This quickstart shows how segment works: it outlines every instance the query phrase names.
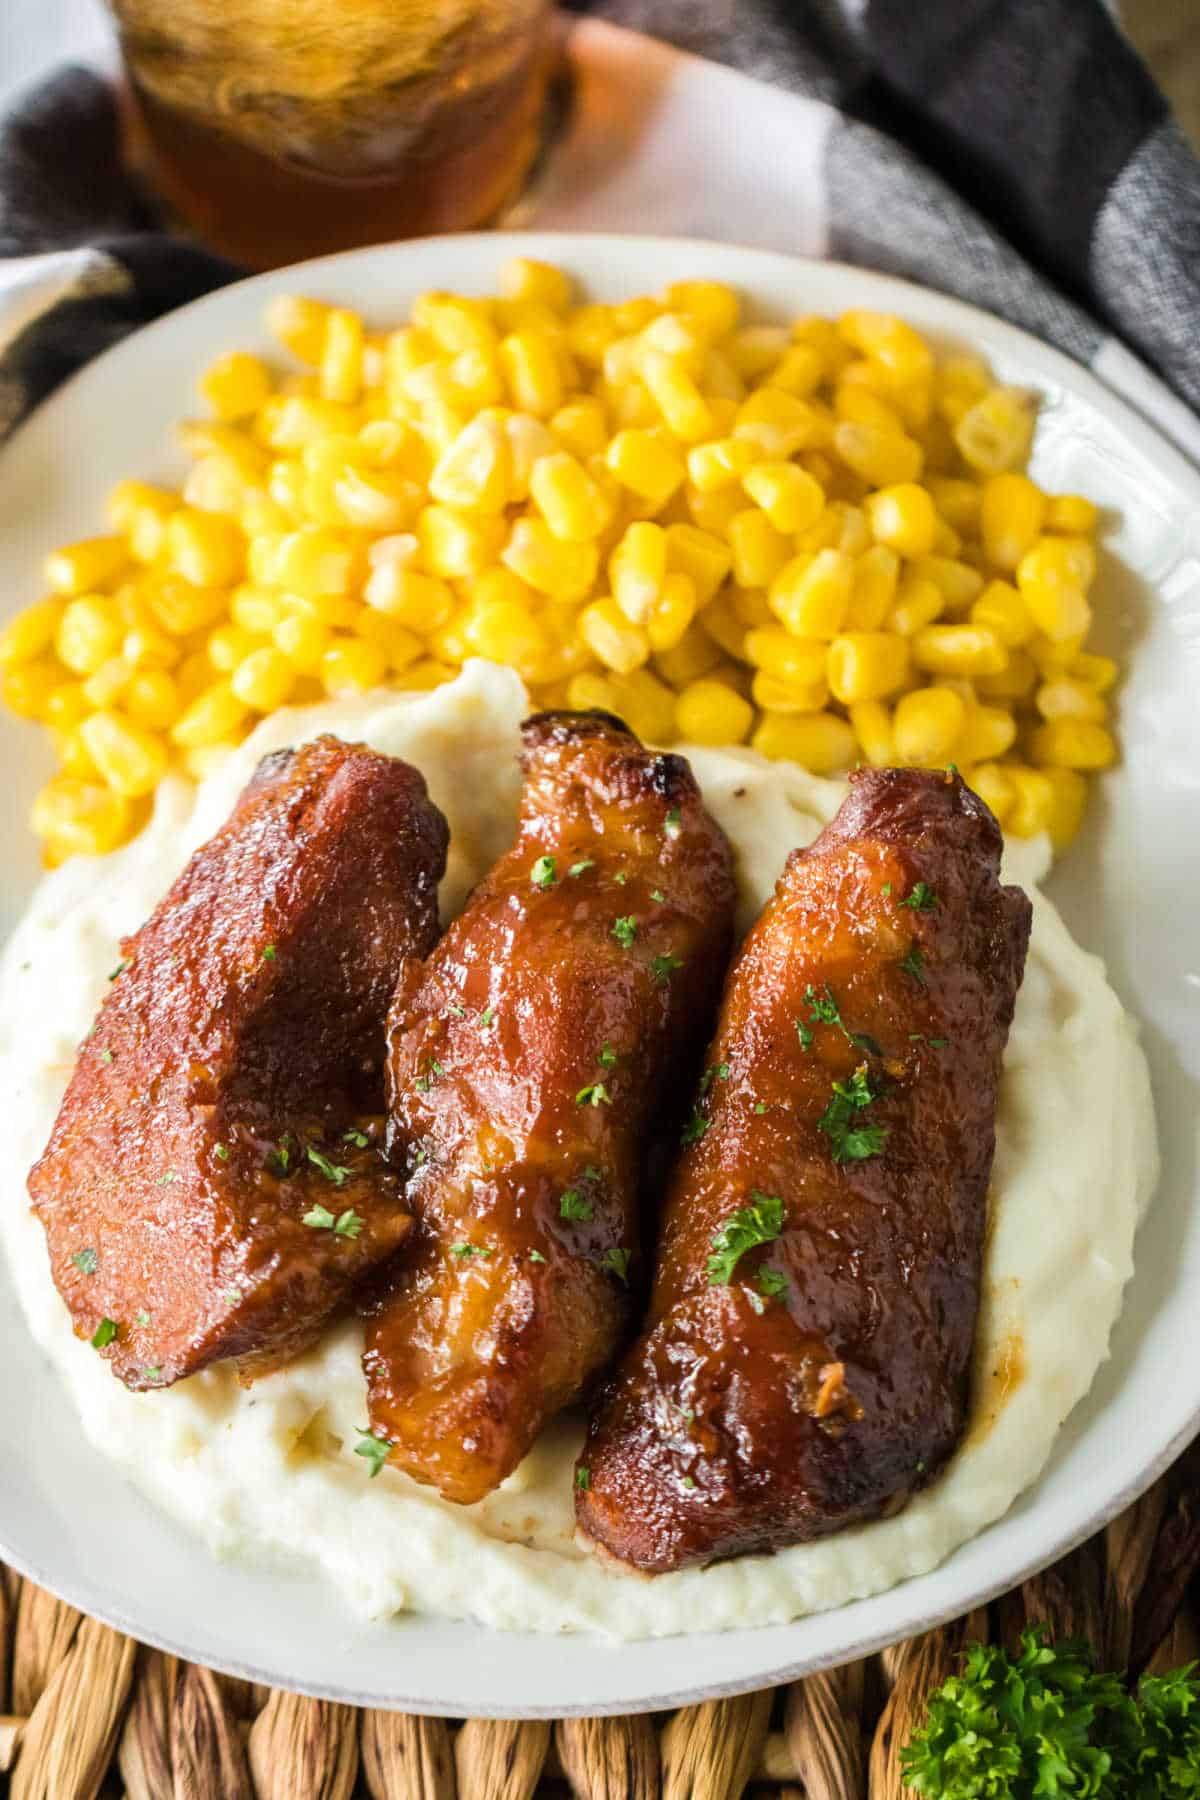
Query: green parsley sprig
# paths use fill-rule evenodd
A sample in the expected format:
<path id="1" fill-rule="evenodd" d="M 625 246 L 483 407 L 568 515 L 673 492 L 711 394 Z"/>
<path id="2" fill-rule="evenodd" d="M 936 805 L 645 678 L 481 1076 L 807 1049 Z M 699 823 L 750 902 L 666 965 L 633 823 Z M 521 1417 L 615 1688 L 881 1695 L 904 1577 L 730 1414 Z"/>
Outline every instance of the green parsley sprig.
<path id="1" fill-rule="evenodd" d="M 816 1127 L 830 1139 L 832 1159 L 836 1163 L 866 1160 L 880 1154 L 888 1135 L 887 1126 L 860 1120 L 860 1113 L 880 1098 L 883 1090 L 863 1065 L 856 1069 L 847 1081 L 833 1081 L 831 1098 Z"/>
<path id="2" fill-rule="evenodd" d="M 708 1264 L 709 1285 L 728 1285 L 739 1259 L 751 1249 L 778 1239 L 783 1229 L 784 1203 L 780 1197 L 767 1195 L 753 1188 L 750 1195 L 750 1204 L 737 1210 L 728 1217 L 713 1236 Z"/>

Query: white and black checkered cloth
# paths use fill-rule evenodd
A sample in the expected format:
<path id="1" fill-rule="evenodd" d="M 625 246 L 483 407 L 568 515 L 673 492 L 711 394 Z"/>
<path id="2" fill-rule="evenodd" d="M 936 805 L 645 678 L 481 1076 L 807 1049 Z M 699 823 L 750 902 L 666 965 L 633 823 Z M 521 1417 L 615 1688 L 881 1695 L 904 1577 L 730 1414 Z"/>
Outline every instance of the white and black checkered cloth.
<path id="1" fill-rule="evenodd" d="M 575 9 L 641 30 L 804 97 L 796 112 L 796 134 L 819 132 L 820 204 L 832 257 L 905 276 L 962 297 L 1040 335 L 1093 369 L 1200 459 L 1200 165 L 1148 73 L 1098 0 L 599 0 Z M 0 297 L 0 436 L 75 367 L 137 326 L 242 272 L 161 228 L 119 163 L 113 95 L 92 71 L 70 67 L 31 93 L 0 125 Z M 812 145 L 797 143 L 797 162 L 810 168 Z"/>

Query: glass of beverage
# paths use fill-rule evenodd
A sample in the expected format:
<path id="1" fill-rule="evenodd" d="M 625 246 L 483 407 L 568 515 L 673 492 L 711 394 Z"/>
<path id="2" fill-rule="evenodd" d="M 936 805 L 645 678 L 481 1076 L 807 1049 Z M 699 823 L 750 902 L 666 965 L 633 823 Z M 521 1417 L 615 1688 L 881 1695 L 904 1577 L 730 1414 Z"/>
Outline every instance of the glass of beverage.
<path id="1" fill-rule="evenodd" d="M 549 0 L 113 0 L 127 74 L 126 117 L 129 151 L 185 225 L 220 253 L 262 269 L 358 244 L 487 224 L 516 195 L 536 149 L 550 59 Z"/>

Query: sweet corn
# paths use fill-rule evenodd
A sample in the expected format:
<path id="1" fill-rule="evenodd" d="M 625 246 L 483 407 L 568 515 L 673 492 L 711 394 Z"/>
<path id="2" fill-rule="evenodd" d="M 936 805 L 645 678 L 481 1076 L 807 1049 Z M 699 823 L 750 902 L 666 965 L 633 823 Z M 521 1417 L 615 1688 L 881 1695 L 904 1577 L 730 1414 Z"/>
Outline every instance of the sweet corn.
<path id="1" fill-rule="evenodd" d="M 465 578 L 479 573 L 493 562 L 500 553 L 507 535 L 506 521 L 501 517 L 442 505 L 424 507 L 416 518 L 415 527 L 425 565 L 429 572 L 444 579 Z"/>
<path id="2" fill-rule="evenodd" d="M 1069 535 L 1088 536 L 1095 532 L 1098 522 L 1098 509 L 1091 501 L 1080 495 L 1069 494 L 1049 497 L 1046 506 L 1045 524 L 1047 531 L 1064 533 Z"/>
<path id="3" fill-rule="evenodd" d="M 617 604 L 632 623 L 640 625 L 647 621 L 666 580 L 668 542 L 666 530 L 651 521 L 638 521 L 629 525 L 613 551 L 609 561 L 609 577 Z"/>
<path id="4" fill-rule="evenodd" d="M 572 299 L 572 284 L 569 276 L 554 265 L 522 257 L 512 257 L 499 269 L 498 282 L 500 292 L 506 299 L 531 302 L 549 307 L 556 312 L 566 312 Z"/>
<path id="5" fill-rule="evenodd" d="M 825 549 L 812 558 L 797 558 L 782 570 L 771 585 L 769 596 L 771 609 L 790 631 L 800 638 L 833 639 L 841 631 L 853 592 L 854 566 L 851 557 L 837 550 Z"/>
<path id="6" fill-rule="evenodd" d="M 1078 833 L 1086 810 L 1088 791 L 1086 779 L 1075 769 L 1049 767 L 1041 771 L 1051 783 L 1052 803 L 1046 826 L 1054 848 L 1060 851 L 1066 848 Z"/>
<path id="7" fill-rule="evenodd" d="M 330 635 L 328 627 L 312 615 L 296 614 L 280 620 L 272 635 L 275 646 L 289 661 L 299 675 L 313 676 L 319 672 L 324 654 L 329 645 Z"/>
<path id="8" fill-rule="evenodd" d="M 380 646 L 363 639 L 334 639 L 322 656 L 318 675 L 331 698 L 347 697 L 368 691 L 382 684 L 388 671 L 388 656 Z"/>
<path id="9" fill-rule="evenodd" d="M 557 451 L 536 461 L 530 475 L 530 497 L 556 538 L 568 543 L 585 543 L 601 536 L 612 518 L 613 508 L 605 492 L 576 458 L 567 451 Z"/>
<path id="10" fill-rule="evenodd" d="M 743 477 L 742 485 L 749 496 L 763 511 L 778 531 L 785 533 L 801 531 L 815 522 L 825 506 L 825 494 L 819 483 L 803 469 L 791 463 L 763 461 L 752 466 Z"/>
<path id="11" fill-rule="evenodd" d="M 676 726 L 679 734 L 685 741 L 716 746 L 743 742 L 754 720 L 754 708 L 743 698 L 722 682 L 711 679 L 701 679 L 690 684 L 679 697 L 676 706 Z"/>
<path id="12" fill-rule="evenodd" d="M 563 381 L 558 358 L 553 341 L 543 332 L 531 329 L 512 333 L 501 342 L 499 353 L 512 404 L 516 409 L 544 419 L 556 412 L 563 402 Z"/>
<path id="13" fill-rule="evenodd" d="M 752 748 L 770 759 L 790 759 L 819 775 L 828 775 L 851 766 L 856 754 L 856 739 L 850 724 L 834 715 L 823 712 L 797 715 L 765 714 L 750 740 Z"/>
<path id="14" fill-rule="evenodd" d="M 647 348 L 640 358 L 641 377 L 652 397 L 667 428 L 672 435 L 688 443 L 694 443 L 712 433 L 713 416 L 708 404 L 681 357 L 672 356 L 662 350 Z"/>
<path id="15" fill-rule="evenodd" d="M 932 498 L 927 489 L 910 480 L 883 487 L 866 498 L 864 507 L 874 541 L 906 557 L 926 556 L 932 552 L 936 534 L 937 516 Z"/>
<path id="16" fill-rule="evenodd" d="M 595 544 L 565 543 L 557 539 L 541 519 L 519 518 L 513 524 L 509 539 L 501 554 L 501 560 L 514 574 L 550 599 L 568 604 L 583 600 L 591 589 L 596 577 L 599 559 Z"/>
<path id="17" fill-rule="evenodd" d="M 345 309 L 333 309 L 328 315 L 321 352 L 319 371 L 321 397 L 328 401 L 350 406 L 358 399 L 362 383 L 364 336 L 363 322 L 358 315 Z"/>
<path id="18" fill-rule="evenodd" d="M 422 639 L 395 620 L 365 608 L 355 624 L 356 635 L 381 649 L 387 658 L 389 671 L 403 671 L 420 659 L 425 646 Z"/>
<path id="19" fill-rule="evenodd" d="M 739 483 L 761 455 L 757 445 L 744 438 L 726 437 L 693 447 L 687 454 L 687 475 L 692 485 L 703 494 L 713 493 Z"/>
<path id="20" fill-rule="evenodd" d="M 837 322 L 838 332 L 844 339 L 883 367 L 897 384 L 914 384 L 929 381 L 933 373 L 933 359 L 928 346 L 916 331 L 904 321 L 892 315 L 861 309 L 845 313 Z"/>
<path id="21" fill-rule="evenodd" d="M 1039 714 L 1047 721 L 1059 719 L 1079 719 L 1098 723 L 1104 720 L 1106 711 L 1103 698 L 1094 687 L 1080 680 L 1064 675 L 1043 684 L 1036 692 L 1035 703 Z"/>
<path id="22" fill-rule="evenodd" d="M 669 651 L 680 642 L 691 625 L 697 610 L 697 598 L 695 585 L 690 576 L 680 572 L 671 572 L 666 576 L 660 593 L 653 603 L 645 625 L 652 652 Z"/>
<path id="23" fill-rule="evenodd" d="M 829 646 L 827 667 L 829 688 L 836 700 L 848 706 L 856 702 L 882 699 L 903 686 L 909 674 L 909 641 L 895 634 L 882 632 L 858 632 L 836 637 Z"/>
<path id="24" fill-rule="evenodd" d="M 676 645 L 665 651 L 656 653 L 653 658 L 655 671 L 673 688 L 682 689 L 693 681 L 711 672 L 721 662 L 721 651 L 709 634 L 694 623 Z"/>
<path id="25" fill-rule="evenodd" d="M 1086 590 L 1094 573 L 1095 559 L 1090 545 L 1083 539 L 1045 537 L 1039 540 L 1021 559 L 1017 567 L 1017 586 L 1038 628 L 1055 642 L 1084 634 L 1090 624 L 1091 610 L 1086 598 Z"/>
<path id="26" fill-rule="evenodd" d="M 1101 694 L 1107 692 L 1115 683 L 1119 672 L 1117 663 L 1110 657 L 1085 652 L 1079 652 L 1068 665 L 1071 673 Z"/>
<path id="27" fill-rule="evenodd" d="M 1009 655 L 1003 643 L 989 627 L 972 623 L 956 625 L 930 624 L 919 629 L 913 636 L 913 659 L 918 668 L 937 675 L 966 677 L 995 675 L 1005 668 Z"/>
<path id="28" fill-rule="evenodd" d="M 51 598 L 34 603 L 15 615 L 0 632 L 0 666 L 9 666 L 32 661 L 51 648 L 57 635 L 64 609 L 60 601 Z"/>
<path id="29" fill-rule="evenodd" d="M 105 662 L 82 683 L 83 696 L 90 709 L 103 709 L 112 706 L 124 693 L 132 671 L 122 656 L 114 656 Z"/>
<path id="30" fill-rule="evenodd" d="M 98 537 L 71 544 L 51 553 L 45 560 L 44 569 L 46 584 L 53 593 L 69 597 L 81 596 L 94 590 L 107 588 L 124 573 L 129 563 L 129 550 L 121 537 Z"/>
<path id="31" fill-rule="evenodd" d="M 1002 569 L 1013 571 L 1041 533 L 1047 512 L 1046 497 L 1036 485 L 1023 474 L 1008 472 L 991 476 L 983 486 L 980 508 L 980 526 L 985 552 L 991 563 Z"/>
<path id="32" fill-rule="evenodd" d="M 895 754 L 900 763 L 912 766 L 936 766 L 947 762 L 955 751 L 966 720 L 966 705 L 959 694 L 947 687 L 931 687 L 902 695 L 896 705 L 893 717 Z"/>
<path id="33" fill-rule="evenodd" d="M 561 445 L 581 459 L 603 453 L 608 439 L 608 428 L 605 408 L 600 400 L 590 397 L 583 397 L 568 402 L 558 409 L 549 422 L 550 429 Z"/>
<path id="34" fill-rule="evenodd" d="M 96 594 L 70 600 L 60 616 L 54 640 L 55 651 L 61 663 L 74 673 L 86 676 L 94 674 L 119 648 L 123 634 L 121 614 L 114 600 Z"/>
<path id="35" fill-rule="evenodd" d="M 1016 467 L 1027 456 L 1032 438 L 1035 417 L 1034 408 L 1028 395 L 1016 389 L 997 387 L 990 390 L 961 416 L 954 429 L 954 441 L 964 460 L 973 468 L 984 474 L 996 474 Z"/>
<path id="36" fill-rule="evenodd" d="M 606 464 L 621 485 L 639 496 L 656 510 L 664 506 L 682 483 L 686 472 L 684 463 L 671 447 L 645 430 L 627 429 L 617 433 L 610 444 L 605 458 Z"/>
<path id="37" fill-rule="evenodd" d="M 290 352 L 300 360 L 312 366 L 319 364 L 324 345 L 328 308 L 320 303 L 300 296 L 290 295 L 277 295 L 267 304 L 266 321 L 269 329 Z"/>
<path id="38" fill-rule="evenodd" d="M 94 712 L 78 727 L 79 735 L 108 786 L 125 798 L 135 798 L 152 792 L 166 771 L 168 759 L 167 748 L 161 737 L 116 711 L 102 709 Z"/>
<path id="39" fill-rule="evenodd" d="M 750 395 L 738 409 L 734 427 L 734 437 L 755 446 L 762 455 L 776 459 L 788 459 L 798 450 L 820 448 L 829 441 L 829 426 L 816 406 L 780 389 L 768 386 L 760 388 Z"/>
<path id="40" fill-rule="evenodd" d="M 1034 634 L 1035 627 L 1026 604 L 1017 589 L 1007 582 L 996 580 L 987 585 L 971 607 L 969 616 L 973 623 L 989 628 L 1005 646 L 1012 648 L 1028 643 Z"/>
<path id="41" fill-rule="evenodd" d="M 1100 723 L 1076 717 L 1057 717 L 1041 726 L 1033 733 L 1031 743 L 1034 762 L 1040 765 L 1056 765 L 1073 770 L 1101 770 L 1111 766 L 1116 759 L 1116 746 L 1110 732 Z"/>
<path id="42" fill-rule="evenodd" d="M 250 652 L 231 670 L 230 686 L 235 697 L 251 709 L 265 714 L 275 710 L 286 702 L 293 690 L 297 674 L 295 666 L 278 647 L 264 646 Z"/>
<path id="43" fill-rule="evenodd" d="M 768 587 L 792 556 L 792 545 L 788 537 L 773 525 L 767 514 L 756 507 L 740 510 L 730 521 L 727 534 L 731 552 L 732 569 L 735 581 L 745 587 Z"/>
<path id="44" fill-rule="evenodd" d="M 882 487 L 915 483 L 921 471 L 924 458 L 920 445 L 907 436 L 878 425 L 842 419 L 834 429 L 834 447 L 844 463 L 874 486 Z"/>
<path id="45" fill-rule="evenodd" d="M 1013 715 L 1004 708 L 975 704 L 968 705 L 967 718 L 963 733 L 959 741 L 957 753 L 968 766 L 1002 756 L 1011 748 L 1016 738 L 1017 726 Z"/>
<path id="46" fill-rule="evenodd" d="M 686 575 L 694 587 L 697 607 L 705 607 L 722 586 L 732 567 L 733 556 L 730 547 L 716 535 L 684 522 L 673 522 L 666 527 L 668 566 L 671 571 Z"/>
<path id="47" fill-rule="evenodd" d="M 255 414 L 262 407 L 272 390 L 272 377 L 266 365 L 257 357 L 244 352 L 233 351 L 220 356 L 211 363 L 200 378 L 199 389 L 201 395 L 219 419 L 226 421 L 237 421 Z"/>
<path id="48" fill-rule="evenodd" d="M 172 741 L 183 749 L 193 749 L 216 743 L 228 737 L 242 724 L 247 712 L 246 706 L 234 693 L 228 681 L 213 683 L 193 699 L 171 728 L 169 734 Z"/>
<path id="49" fill-rule="evenodd" d="M 0 694 L 9 710 L 19 717 L 30 719 L 41 719 L 47 715 L 53 696 L 62 682 L 62 665 L 48 658 L 40 658 L 32 661 L 5 668 L 0 679 Z"/>
<path id="50" fill-rule="evenodd" d="M 883 624 L 895 599 L 899 576 L 900 565 L 898 556 L 884 544 L 876 544 L 855 558 L 851 598 L 845 621 L 848 629 L 855 631 L 875 631 Z"/>
<path id="51" fill-rule="evenodd" d="M 66 776 L 58 776 L 44 786 L 35 800 L 31 817 L 32 829 L 42 840 L 45 859 L 52 867 L 72 855 L 101 855 L 117 847 L 127 839 L 132 828 L 133 812 L 127 799 L 106 785 Z"/>
<path id="52" fill-rule="evenodd" d="M 245 543 L 241 530 L 232 520 L 191 508 L 182 508 L 167 520 L 163 549 L 175 574 L 197 586 L 223 586 L 238 579 L 244 567 Z"/>
<path id="53" fill-rule="evenodd" d="M 470 421 L 441 455 L 429 477 L 429 489 L 435 500 L 449 506 L 488 513 L 501 513 L 513 496 L 513 459 L 511 442 L 503 421 L 485 414 Z"/>
<path id="54" fill-rule="evenodd" d="M 886 767 L 894 761 L 895 753 L 891 713 L 888 707 L 875 699 L 853 703 L 848 709 L 850 721 L 866 761 L 876 767 Z"/>
<path id="55" fill-rule="evenodd" d="M 162 731 L 171 725 L 181 710 L 181 699 L 177 681 L 164 669 L 151 667 L 137 670 L 130 676 L 124 692 L 124 708 L 134 722 L 153 731 Z"/>
<path id="56" fill-rule="evenodd" d="M 647 633 L 629 621 L 613 599 L 597 601 L 584 609 L 579 618 L 579 630 L 588 646 L 599 661 L 618 674 L 627 674 L 643 665 L 649 658 L 651 647 Z"/>
<path id="57" fill-rule="evenodd" d="M 549 645 L 548 634 L 529 610 L 517 600 L 498 598 L 477 607 L 466 627 L 467 639 L 473 654 L 512 665 L 527 682 L 537 679 Z"/>
<path id="58" fill-rule="evenodd" d="M 994 814 L 1000 824 L 1004 824 L 1016 800 L 1016 789 L 1009 773 L 1004 766 L 992 763 L 979 763 L 972 771 L 971 786 Z"/>
<path id="59" fill-rule="evenodd" d="M 1029 837 L 1048 830 L 1054 813 L 1054 789 L 1052 781 L 1045 772 L 1022 765 L 1009 764 L 1001 766 L 1013 790 L 1013 797 L 1004 821 L 1014 836 Z"/>

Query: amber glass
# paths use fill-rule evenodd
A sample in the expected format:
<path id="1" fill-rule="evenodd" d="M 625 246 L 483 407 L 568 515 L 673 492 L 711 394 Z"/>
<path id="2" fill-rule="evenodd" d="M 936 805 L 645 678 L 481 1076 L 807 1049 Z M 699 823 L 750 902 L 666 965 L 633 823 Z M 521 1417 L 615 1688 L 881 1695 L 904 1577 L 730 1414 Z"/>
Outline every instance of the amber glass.
<path id="1" fill-rule="evenodd" d="M 117 18 L 127 75 L 127 125 L 131 153 L 184 223 L 222 253 L 260 269 L 368 242 L 488 223 L 520 187 L 536 146 L 549 57 L 548 0 L 109 0 Z"/>

